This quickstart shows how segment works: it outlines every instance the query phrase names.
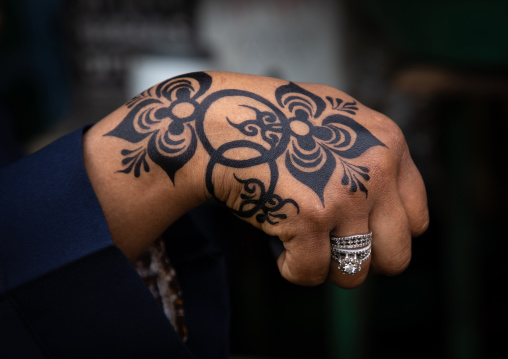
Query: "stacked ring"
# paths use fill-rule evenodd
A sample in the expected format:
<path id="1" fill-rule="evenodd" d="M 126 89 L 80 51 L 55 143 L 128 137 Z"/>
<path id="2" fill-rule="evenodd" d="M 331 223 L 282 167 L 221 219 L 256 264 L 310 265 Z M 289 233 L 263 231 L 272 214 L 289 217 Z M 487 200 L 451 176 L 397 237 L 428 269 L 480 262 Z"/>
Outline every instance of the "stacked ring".
<path id="1" fill-rule="evenodd" d="M 331 258 L 335 261 L 339 263 L 338 269 L 347 274 L 353 275 L 361 270 L 361 264 L 367 260 L 371 254 L 372 231 L 367 234 L 350 236 L 344 237 L 336 237 L 332 236 L 330 237 L 331 245 Z"/>

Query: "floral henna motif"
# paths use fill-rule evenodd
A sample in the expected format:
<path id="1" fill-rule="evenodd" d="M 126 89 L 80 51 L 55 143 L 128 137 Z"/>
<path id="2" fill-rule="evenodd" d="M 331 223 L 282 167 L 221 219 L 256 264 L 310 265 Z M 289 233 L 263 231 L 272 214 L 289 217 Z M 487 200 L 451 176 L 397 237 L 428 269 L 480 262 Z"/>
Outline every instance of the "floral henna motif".
<path id="1" fill-rule="evenodd" d="M 342 185 L 348 186 L 352 192 L 361 191 L 368 195 L 366 184 L 370 179 L 368 168 L 349 162 L 374 146 L 386 146 L 361 125 L 347 115 L 355 115 L 357 110 L 356 103 L 326 97 L 326 102 L 320 97 L 291 82 L 276 89 L 275 94 L 276 104 L 252 92 L 231 89 L 208 93 L 213 79 L 205 73 L 199 72 L 172 78 L 133 98 L 127 105 L 130 111 L 121 123 L 106 135 L 120 138 L 134 144 L 133 149 L 122 150 L 124 168 L 118 172 L 132 173 L 138 178 L 142 171 L 150 172 L 149 159 L 163 169 L 174 184 L 176 173 L 192 158 L 199 142 L 210 155 L 206 176 L 206 184 L 209 192 L 214 195 L 213 172 L 218 165 L 239 169 L 268 165 L 270 180 L 266 183 L 257 178 L 244 179 L 234 173 L 234 179 L 243 185 L 242 201 L 239 208 L 232 211 L 239 216 L 246 218 L 255 216 L 257 221 L 274 224 L 288 216 L 281 212 L 288 203 L 300 211 L 297 202 L 292 199 L 284 199 L 274 193 L 279 174 L 276 160 L 282 156 L 286 167 L 293 177 L 317 194 L 324 206 L 324 191 L 338 163 L 343 170 Z M 239 111 L 235 111 L 224 119 L 232 128 L 243 133 L 245 140 L 229 139 L 226 132 L 221 143 L 214 143 L 209 139 L 205 130 L 208 110 L 215 104 L 227 98 L 235 98 Z M 248 149 L 252 155 L 248 158 L 228 157 L 228 153 Z M 335 113 L 324 117 L 327 106 Z"/>
<path id="2" fill-rule="evenodd" d="M 376 146 L 386 146 L 365 128 L 352 119 L 344 115 L 336 114 L 321 118 L 327 104 L 320 98 L 293 83 L 277 88 L 276 97 L 279 105 L 288 109 L 294 115 L 289 119 L 292 139 L 286 155 L 286 166 L 293 176 L 314 191 L 319 196 L 324 206 L 324 189 L 336 167 L 338 158 L 344 170 L 342 185 L 349 185 L 352 192 L 356 192 L 358 188 L 367 195 L 368 191 L 362 181 L 370 180 L 368 168 L 353 165 L 345 160 L 358 157 L 371 147 Z M 348 103 L 341 106 L 343 100 L 326 97 L 334 110 L 355 114 L 357 109 L 356 102 Z"/>
<path id="3" fill-rule="evenodd" d="M 130 111 L 123 121 L 112 131 L 105 135 L 110 136 L 115 136 L 136 144 L 143 143 L 142 147 L 132 151 L 124 150 L 121 154 L 125 156 L 123 164 L 128 166 L 120 172 L 130 173 L 134 167 L 134 175 L 139 177 L 141 165 L 145 171 L 149 172 L 149 167 L 146 163 L 146 154 L 155 163 L 165 170 L 172 182 L 174 183 L 176 172 L 187 163 L 189 159 L 193 156 L 197 146 L 197 137 L 194 128 L 194 121 L 200 105 L 197 101 L 209 88 L 211 84 L 211 77 L 203 73 L 196 73 L 169 79 L 131 99 L 127 104 Z"/>

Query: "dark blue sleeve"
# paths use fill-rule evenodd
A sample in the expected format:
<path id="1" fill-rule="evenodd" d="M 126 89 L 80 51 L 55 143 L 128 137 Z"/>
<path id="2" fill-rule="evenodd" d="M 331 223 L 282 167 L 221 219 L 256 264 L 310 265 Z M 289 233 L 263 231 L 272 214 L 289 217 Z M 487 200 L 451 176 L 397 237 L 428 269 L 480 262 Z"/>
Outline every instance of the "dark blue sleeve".
<path id="1" fill-rule="evenodd" d="M 188 329 L 188 339 L 185 344 L 181 341 L 161 308 L 123 253 L 113 244 L 104 215 L 86 173 L 83 161 L 82 140 L 84 129 L 63 137 L 42 150 L 0 170 L 0 358 L 192 358 L 228 358 L 228 342 L 229 307 L 224 258 L 220 249 L 212 243 L 221 236 L 207 220 L 210 209 L 196 209 L 174 224 L 167 232 L 167 246 L 172 262 L 176 268 L 184 299 L 185 318 Z"/>
<path id="2" fill-rule="evenodd" d="M 138 274 L 120 250 L 113 244 L 104 215 L 85 171 L 82 154 L 82 129 L 57 141 L 40 151 L 0 170 L 0 358 L 190 358 L 190 351 L 178 336 L 156 301 Z"/>
<path id="3" fill-rule="evenodd" d="M 117 247 L 108 247 L 15 288 L 0 296 L 0 358 L 5 359 L 26 358 L 37 359 L 41 358 L 106 359 L 114 358 L 191 359 L 192 355 L 176 333 L 159 306 L 137 273 Z"/>
<path id="4" fill-rule="evenodd" d="M 0 170 L 0 293 L 8 290 L 88 255 L 113 245 L 106 221 L 85 170 L 82 153 L 82 129 L 58 140 L 40 151 Z"/>

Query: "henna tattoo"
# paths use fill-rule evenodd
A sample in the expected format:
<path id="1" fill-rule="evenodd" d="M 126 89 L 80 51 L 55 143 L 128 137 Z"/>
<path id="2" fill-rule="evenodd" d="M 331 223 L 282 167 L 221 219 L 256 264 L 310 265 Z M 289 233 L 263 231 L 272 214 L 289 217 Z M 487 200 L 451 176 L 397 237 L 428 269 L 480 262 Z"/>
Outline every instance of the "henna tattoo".
<path id="1" fill-rule="evenodd" d="M 206 185 L 209 192 L 214 195 L 213 174 L 218 165 L 239 169 L 265 165 L 269 170 L 270 179 L 268 185 L 258 178 L 242 178 L 234 173 L 235 180 L 244 186 L 239 209 L 232 209 L 236 215 L 246 218 L 255 217 L 258 222 L 274 224 L 288 216 L 282 212 L 286 205 L 293 205 L 299 213 L 299 206 L 295 200 L 282 198 L 274 192 L 280 174 L 276 161 L 283 156 L 286 168 L 293 177 L 314 192 L 324 205 L 324 191 L 339 162 L 343 172 L 341 183 L 353 192 L 360 190 L 368 196 L 366 184 L 370 179 L 369 168 L 349 162 L 375 146 L 386 146 L 361 125 L 347 115 L 355 115 L 358 110 L 356 102 L 346 102 L 338 98 L 326 97 L 326 101 L 292 82 L 275 89 L 276 104 L 252 92 L 233 89 L 227 89 L 209 93 L 212 79 L 207 73 L 199 72 L 171 78 L 133 98 L 126 104 L 130 111 L 117 127 L 105 135 L 117 137 L 134 144 L 134 149 L 122 149 L 124 169 L 118 171 L 139 177 L 143 171 L 150 172 L 150 165 L 148 159 L 163 169 L 174 185 L 176 174 L 193 156 L 199 143 L 203 146 L 210 156 L 206 172 Z M 208 138 L 205 128 L 210 108 L 229 98 L 239 99 L 241 115 L 225 116 L 225 122 L 244 135 L 244 139 L 230 139 L 227 133 L 220 140 Z M 249 150 L 250 156 L 237 158 L 227 155 L 239 150 Z M 336 113 L 324 116 L 327 106 Z"/>
<path id="2" fill-rule="evenodd" d="M 233 209 L 233 213 L 241 217 L 247 218 L 256 214 L 256 220 L 260 223 L 266 221 L 271 224 L 275 224 L 278 222 L 273 219 L 283 219 L 288 218 L 286 214 L 276 212 L 289 203 L 293 205 L 298 209 L 299 208 L 296 202 L 291 199 L 283 199 L 279 196 L 273 193 L 269 194 L 265 191 L 265 187 L 263 182 L 257 179 L 252 178 L 247 180 L 242 180 L 234 175 L 236 180 L 244 185 L 245 194 L 241 194 L 242 202 L 238 211 Z M 259 194 L 255 193 L 259 191 Z"/>

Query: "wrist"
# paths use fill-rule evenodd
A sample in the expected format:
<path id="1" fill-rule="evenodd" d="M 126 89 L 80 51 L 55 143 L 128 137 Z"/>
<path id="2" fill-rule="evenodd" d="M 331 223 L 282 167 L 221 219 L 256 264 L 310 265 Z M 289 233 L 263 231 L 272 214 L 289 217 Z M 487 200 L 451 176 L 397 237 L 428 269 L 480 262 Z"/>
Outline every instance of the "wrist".
<path id="1" fill-rule="evenodd" d="M 98 198 L 109 226 L 113 242 L 120 248 L 129 259 L 134 259 L 156 240 L 169 226 L 186 212 L 204 202 L 209 197 L 204 183 L 205 163 L 201 151 L 197 151 L 196 155 L 189 159 L 188 164 L 179 170 L 171 178 L 166 170 L 155 164 L 147 152 L 143 153 L 142 148 L 146 148 L 148 142 L 130 143 L 116 137 L 107 135 L 121 123 L 130 111 L 126 106 L 123 106 L 89 129 L 84 136 L 83 147 L 85 167 L 95 192 Z M 174 164 L 168 161 L 167 165 L 178 167 L 178 163 Z"/>

